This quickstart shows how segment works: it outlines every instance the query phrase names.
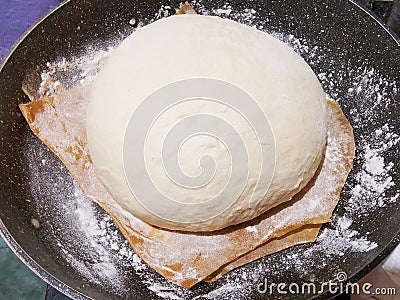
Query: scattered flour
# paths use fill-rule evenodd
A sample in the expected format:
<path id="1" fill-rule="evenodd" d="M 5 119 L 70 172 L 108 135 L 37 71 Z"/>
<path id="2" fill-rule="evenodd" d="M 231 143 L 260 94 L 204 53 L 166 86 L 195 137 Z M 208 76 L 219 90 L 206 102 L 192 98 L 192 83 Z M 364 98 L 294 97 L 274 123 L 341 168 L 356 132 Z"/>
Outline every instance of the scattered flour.
<path id="1" fill-rule="evenodd" d="M 178 299 L 176 300 L 184 299 L 174 293 L 174 290 L 176 289 L 172 288 L 172 289 L 158 283 L 154 283 L 147 288 L 152 291 L 158 296 L 165 299 Z"/>
<path id="2" fill-rule="evenodd" d="M 148 267 L 133 251 L 126 240 L 122 239 L 110 216 L 106 216 L 99 219 L 94 206 L 75 185 L 75 198 L 73 202 L 63 204 L 64 213 L 69 216 L 71 222 L 77 222 L 80 236 L 74 237 L 81 241 L 81 251 L 94 259 L 90 265 L 87 258 L 82 259 L 73 255 L 66 245 L 59 245 L 65 258 L 84 278 L 99 285 L 105 283 L 115 287 L 125 286 L 124 277 L 116 267 L 120 262 L 133 269 L 150 291 L 164 299 L 202 299 L 243 298 L 254 292 L 256 282 L 260 280 L 259 276 L 269 269 L 290 270 L 294 268 L 301 271 L 319 252 L 328 256 L 314 267 L 321 269 L 328 265 L 332 257 L 343 256 L 350 252 L 367 252 L 377 248 L 378 244 L 369 240 L 351 227 L 354 219 L 398 200 L 399 192 L 389 197 L 385 195 L 393 186 L 394 163 L 385 159 L 384 154 L 399 142 L 398 128 L 394 128 L 389 124 L 383 124 L 367 136 L 361 137 L 356 146 L 360 169 L 354 172 L 354 186 L 351 187 L 348 202 L 344 206 L 344 216 L 335 216 L 331 225 L 322 230 L 316 242 L 304 250 L 280 256 L 275 267 L 268 265 L 269 258 L 257 264 L 253 264 L 248 268 L 239 268 L 227 274 L 221 284 L 211 291 L 202 295 L 196 295 L 192 292 L 168 282 Z M 378 70 L 364 66 L 349 71 L 344 61 L 342 67 L 318 73 L 317 75 L 329 97 L 340 102 L 343 98 L 343 87 L 341 83 L 342 76 L 350 76 L 354 79 L 351 86 L 347 87 L 347 97 L 356 99 L 365 103 L 362 111 L 350 110 L 350 119 L 356 132 L 366 126 L 365 118 L 373 120 L 375 108 L 387 105 L 398 92 L 395 81 L 381 76 Z M 119 41 L 114 41 L 107 50 L 95 51 L 89 50 L 84 55 L 49 63 L 42 74 L 42 82 L 37 91 L 41 96 L 55 94 L 64 88 L 70 88 L 88 83 L 93 79 Z M 216 15 L 229 18 L 266 31 L 289 45 L 312 66 L 317 65 L 323 60 L 334 59 L 325 54 L 323 49 L 291 34 L 287 35 L 277 32 L 272 32 L 265 28 L 265 19 L 261 22 L 257 11 L 251 8 L 247 8 L 237 13 L 228 2 L 219 8 L 207 10 L 200 1 L 189 2 L 199 12 L 206 15 Z M 164 4 L 149 22 L 174 14 L 175 8 Z M 135 25 L 140 28 L 144 24 L 135 16 Z M 247 231 L 257 233 L 252 227 L 248 227 Z"/>
<path id="3" fill-rule="evenodd" d="M 38 96 L 41 97 L 47 96 L 59 93 L 66 89 L 70 89 L 75 87 L 84 85 L 93 80 L 96 75 L 112 52 L 115 47 L 114 43 L 106 50 L 94 51 L 89 47 L 85 53 L 79 56 L 73 57 L 69 59 L 63 58 L 60 60 L 52 63 L 48 62 L 46 64 L 46 69 L 42 72 L 41 77 L 42 81 L 38 89 Z"/>
<path id="4" fill-rule="evenodd" d="M 336 219 L 336 227 L 333 229 L 327 228 L 323 229 L 318 238 L 316 242 L 316 246 L 309 249 L 305 251 L 305 255 L 311 256 L 315 255 L 315 251 L 322 251 L 326 254 L 330 256 L 344 256 L 348 252 L 366 252 L 376 248 L 378 245 L 374 242 L 370 242 L 364 237 L 360 237 L 358 232 L 350 229 L 353 222 L 353 220 L 345 216 Z"/>
<path id="5" fill-rule="evenodd" d="M 393 162 L 385 163 L 384 159 L 381 155 L 381 153 L 386 151 L 390 148 L 372 148 L 366 143 L 364 150 L 364 163 L 360 172 L 358 172 L 355 178 L 357 183 L 351 191 L 351 196 L 347 210 L 356 210 L 360 213 L 367 213 L 373 209 L 386 206 L 388 203 L 396 201 L 399 195 L 398 193 L 393 197 L 389 198 L 389 202 L 387 199 L 386 193 L 390 188 L 394 186 L 393 178 L 390 174 L 394 166 Z M 395 140 L 391 139 L 391 143 L 396 142 Z M 376 130 L 381 132 L 381 129 Z"/>
<path id="6" fill-rule="evenodd" d="M 258 231 L 256 227 L 254 226 L 250 226 L 246 227 L 246 230 L 249 232 L 258 233 Z"/>
<path id="7" fill-rule="evenodd" d="M 93 205 L 82 192 L 78 185 L 74 182 L 74 191 L 75 201 L 63 203 L 61 208 L 65 214 L 74 218 L 77 226 L 80 230 L 81 235 L 72 237 L 82 243 L 82 246 L 86 244 L 89 248 L 87 254 L 97 257 L 91 264 L 85 263 L 77 258 L 69 252 L 68 247 L 64 247 L 59 241 L 58 245 L 68 261 L 83 277 L 92 282 L 100 284 L 104 282 L 117 287 L 121 284 L 121 279 L 113 261 L 112 253 L 108 249 L 110 245 L 112 250 L 114 245 L 115 235 L 111 232 L 107 233 L 107 228 L 111 227 L 111 218 L 107 217 L 98 223 Z M 118 244 L 114 249 L 116 248 L 121 251 L 126 250 L 129 257 L 120 257 L 125 259 L 135 255 L 129 248 L 124 248 L 120 250 Z"/>

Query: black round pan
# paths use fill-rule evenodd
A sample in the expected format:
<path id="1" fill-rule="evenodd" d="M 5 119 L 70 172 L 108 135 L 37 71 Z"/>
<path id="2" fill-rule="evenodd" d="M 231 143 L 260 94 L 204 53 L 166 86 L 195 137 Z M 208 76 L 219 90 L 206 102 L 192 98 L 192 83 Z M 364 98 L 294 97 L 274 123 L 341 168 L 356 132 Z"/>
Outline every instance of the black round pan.
<path id="1" fill-rule="evenodd" d="M 400 144 L 395 144 L 380 154 L 387 165 L 391 165 L 390 175 L 392 184 L 382 193 L 373 190 L 364 201 L 366 208 L 355 209 L 351 201 L 352 193 L 363 171 L 364 155 L 362 146 L 372 134 L 387 124 L 393 134 L 399 134 L 400 123 L 399 112 L 400 93 L 394 86 L 400 87 L 400 48 L 398 40 L 373 17 L 353 2 L 344 0 L 326 1 L 269 0 L 265 1 L 234 1 L 230 3 L 232 11 L 240 11 L 251 6 L 255 11 L 255 23 L 264 24 L 264 30 L 280 33 L 282 37 L 291 35 L 306 41 L 322 59 L 317 59 L 304 49 L 299 51 L 319 76 L 327 93 L 339 101 L 344 112 L 354 127 L 357 149 L 354 167 L 343 190 L 339 204 L 334 213 L 332 225 L 328 224 L 323 227 L 333 232 L 343 214 L 354 220 L 349 229 L 357 232 L 357 236 L 365 238 L 378 246 L 368 251 L 351 251 L 346 247 L 341 254 L 336 251 L 317 251 L 318 243 L 297 246 L 253 262 L 214 283 L 201 283 L 189 294 L 181 294 L 191 298 L 209 293 L 222 287 L 229 282 L 257 281 L 232 291 L 229 297 L 258 299 L 268 296 L 257 291 L 257 285 L 265 279 L 276 283 L 327 282 L 335 278 L 339 270 L 345 272 L 351 281 L 357 281 L 381 261 L 398 243 L 400 204 L 396 199 L 400 185 L 399 166 Z M 39 76 L 46 62 L 76 55 L 91 47 L 96 50 L 104 48 L 108 41 L 128 35 L 133 30 L 128 21 L 134 18 L 145 25 L 153 19 L 161 5 L 179 6 L 178 1 L 127 1 L 87 0 L 66 2 L 45 18 L 22 39 L 2 64 L 0 80 L 0 186 L 0 229 L 2 235 L 21 260 L 50 284 L 72 298 L 81 299 L 158 299 L 157 294 L 151 291 L 142 276 L 127 266 L 119 266 L 123 281 L 120 285 L 104 282 L 94 283 L 77 271 L 59 250 L 60 243 L 69 249 L 72 256 L 84 261 L 86 256 L 80 243 L 65 239 L 65 228 L 69 228 L 71 235 L 76 234 L 74 224 L 66 225 L 58 209 L 74 195 L 72 180 L 67 171 L 52 153 L 34 137 L 18 110 L 17 103 L 28 100 L 21 90 L 22 82 L 28 74 Z M 323 294 L 273 295 L 278 298 L 329 298 L 332 294 L 325 292 Z M 226 4 L 218 0 L 198 2 L 195 7 L 203 6 L 207 12 Z M 357 93 L 351 93 L 355 80 L 366 82 Z M 31 223 L 32 217 L 38 219 L 43 226 L 37 230 Z M 151 277 L 164 282 L 162 277 L 149 271 Z M 97 208 L 97 218 L 103 218 L 105 213 Z M 381 101 L 377 96 L 380 92 L 385 100 Z M 373 146 L 380 141 L 368 140 Z M 371 75 L 368 70 L 379 75 Z M 59 204 L 53 199 L 61 199 Z M 239 21 L 247 22 L 245 17 Z M 250 275 L 247 279 L 242 274 Z"/>

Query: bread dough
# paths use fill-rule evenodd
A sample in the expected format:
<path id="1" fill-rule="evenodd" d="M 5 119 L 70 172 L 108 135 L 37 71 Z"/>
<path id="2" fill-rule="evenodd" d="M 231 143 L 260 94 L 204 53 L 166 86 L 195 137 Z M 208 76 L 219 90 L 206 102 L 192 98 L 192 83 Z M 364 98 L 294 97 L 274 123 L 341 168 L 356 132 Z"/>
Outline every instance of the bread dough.
<path id="1" fill-rule="evenodd" d="M 319 81 L 304 60 L 285 44 L 267 34 L 236 22 L 216 17 L 196 15 L 180 15 L 162 19 L 140 29 L 123 41 L 95 79 L 91 93 L 87 119 L 87 134 L 89 151 L 94 164 L 96 175 L 112 196 L 122 207 L 144 221 L 163 228 L 190 231 L 212 231 L 249 220 L 288 200 L 308 183 L 318 168 L 326 140 L 326 100 Z M 253 99 L 265 114 L 268 124 L 260 123 L 260 119 L 244 116 L 236 108 L 217 101 L 196 98 L 166 106 L 152 122 L 151 127 L 135 126 L 147 135 L 142 153 L 127 153 L 125 145 L 131 119 L 151 94 L 163 87 L 192 78 L 205 78 L 225 82 L 234 87 L 238 87 Z M 222 131 L 223 139 L 211 134 L 194 134 L 179 142 L 176 162 L 172 153 L 163 154 L 163 147 L 176 126 L 195 115 L 219 118 L 234 129 L 241 141 L 226 136 L 227 129 Z M 135 187 L 129 184 L 124 155 L 144 160 L 145 172 L 140 172 L 133 178 Z M 264 128 L 272 129 L 273 141 L 267 148 L 266 156 L 254 128 Z M 269 184 L 259 185 L 261 174 L 267 172 L 261 168 L 266 157 L 270 166 L 274 167 Z M 154 185 L 161 196 L 142 199 L 149 185 Z M 172 161 L 186 181 L 175 180 L 177 175 L 166 172 Z M 231 205 L 221 212 L 218 202 L 211 199 L 226 199 Z M 233 198 L 228 187 L 243 184 L 243 178 L 247 180 Z M 235 157 L 243 143 L 246 154 L 240 162 Z M 177 208 L 162 200 L 167 198 L 184 204 Z M 248 167 L 239 174 L 235 168 L 239 164 Z M 145 201 L 152 201 L 156 209 L 149 209 Z M 141 189 L 141 199 L 135 188 Z M 190 131 L 191 123 L 184 128 Z"/>

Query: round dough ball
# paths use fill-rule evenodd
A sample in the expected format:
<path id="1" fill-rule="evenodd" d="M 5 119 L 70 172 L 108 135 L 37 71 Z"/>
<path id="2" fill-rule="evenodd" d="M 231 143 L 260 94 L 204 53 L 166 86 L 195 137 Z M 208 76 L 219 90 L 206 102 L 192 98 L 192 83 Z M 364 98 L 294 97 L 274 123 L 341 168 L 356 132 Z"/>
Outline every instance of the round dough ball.
<path id="1" fill-rule="evenodd" d="M 304 60 L 289 47 L 270 35 L 239 23 L 217 17 L 194 15 L 181 15 L 165 18 L 139 29 L 120 44 L 94 81 L 87 117 L 87 133 L 89 150 L 97 176 L 116 202 L 122 207 L 145 222 L 167 229 L 190 231 L 212 231 L 249 220 L 288 200 L 305 186 L 314 175 L 320 163 L 326 141 L 326 100 L 319 81 Z M 223 85 L 211 92 L 230 99 L 240 94 L 244 101 L 233 104 L 205 97 L 212 89 L 204 84 L 204 95 L 175 102 L 171 106 L 169 100 L 170 94 L 161 94 L 174 86 L 173 97 L 182 97 L 192 91 L 179 89 L 193 79 Z M 255 130 L 273 133 L 264 139 Z"/>

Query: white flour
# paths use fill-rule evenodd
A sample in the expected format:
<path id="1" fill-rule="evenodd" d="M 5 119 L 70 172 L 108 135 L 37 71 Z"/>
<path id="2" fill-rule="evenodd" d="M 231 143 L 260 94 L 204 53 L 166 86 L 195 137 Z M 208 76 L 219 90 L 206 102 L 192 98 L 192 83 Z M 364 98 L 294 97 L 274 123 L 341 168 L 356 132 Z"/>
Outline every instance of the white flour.
<path id="1" fill-rule="evenodd" d="M 65 88 L 70 89 L 75 87 L 84 85 L 93 80 L 96 75 L 112 52 L 114 46 L 110 46 L 107 50 L 94 51 L 89 48 L 86 53 L 78 57 L 74 57 L 68 60 L 63 58 L 59 61 L 51 63 L 49 62 L 46 64 L 47 70 L 44 70 L 41 75 L 42 79 L 38 91 L 39 97 L 47 96 L 61 92 Z"/>
<path id="2" fill-rule="evenodd" d="M 389 162 L 385 163 L 384 158 L 380 155 L 389 149 L 399 141 L 397 135 L 392 132 L 388 132 L 389 129 L 386 124 L 383 128 L 375 131 L 375 136 L 381 132 L 385 131 L 389 138 L 385 144 L 383 144 L 381 148 L 373 148 L 366 142 L 364 142 L 363 154 L 365 161 L 360 172 L 357 174 L 356 179 L 357 185 L 355 185 L 351 192 L 351 196 L 347 210 L 352 211 L 356 210 L 360 213 L 368 213 L 372 209 L 376 209 L 380 207 L 384 207 L 388 202 L 386 195 L 387 190 L 394 185 L 392 176 L 390 175 L 394 165 L 393 162 Z M 393 202 L 397 200 L 399 196 L 398 192 L 396 195 L 389 198 L 389 202 Z"/>
<path id="3" fill-rule="evenodd" d="M 349 252 L 366 252 L 376 248 L 378 245 L 374 242 L 370 242 L 364 237 L 360 237 L 358 232 L 354 230 L 350 229 L 353 222 L 353 220 L 345 216 L 337 219 L 336 222 L 336 227 L 333 229 L 327 228 L 323 229 L 319 236 L 317 240 L 317 245 L 304 253 L 307 256 L 311 256 L 315 255 L 315 251 L 323 251 L 330 256 L 342 256 Z M 332 245 L 336 245 L 333 248 Z"/>
<path id="4" fill-rule="evenodd" d="M 330 257 L 342 256 L 350 252 L 368 252 L 378 247 L 377 243 L 368 239 L 352 228 L 353 219 L 385 206 L 399 199 L 398 193 L 388 198 L 386 194 L 393 185 L 393 162 L 384 160 L 383 154 L 399 142 L 398 128 L 391 128 L 389 124 L 384 124 L 367 136 L 363 136 L 356 146 L 361 169 L 356 173 L 355 184 L 351 189 L 348 202 L 344 207 L 344 215 L 334 217 L 332 225 L 322 230 L 315 244 L 305 250 L 280 259 L 279 270 L 301 269 L 305 267 L 298 258 L 303 258 L 305 264 L 319 253 L 323 253 L 328 257 L 314 267 L 323 268 L 330 263 Z M 122 239 L 109 216 L 99 219 L 94 205 L 81 193 L 79 188 L 75 185 L 75 200 L 62 205 L 63 212 L 70 222 L 76 222 L 81 236 L 75 237 L 84 240 L 81 251 L 94 258 L 92 264 L 85 263 L 88 258 L 78 258 L 71 254 L 66 246 L 60 244 L 64 257 L 82 276 L 92 282 L 100 284 L 104 282 L 116 287 L 124 287 L 124 277 L 119 273 L 117 265 L 122 263 L 126 266 L 133 268 L 146 286 L 159 297 L 167 299 L 184 299 L 193 298 L 193 292 L 168 282 L 148 267 L 133 251 L 126 240 Z M 375 107 L 390 102 L 397 91 L 395 82 L 380 75 L 378 70 L 362 66 L 353 70 L 348 70 L 343 62 L 343 68 L 328 70 L 317 74 L 329 97 L 341 101 L 340 92 L 344 88 L 341 84 L 341 78 L 349 73 L 354 79 L 351 86 L 347 88 L 347 96 L 364 102 L 363 111 L 352 110 L 350 118 L 355 129 L 366 127 L 364 120 L 373 116 Z M 63 87 L 70 88 L 88 83 L 93 79 L 119 41 L 113 41 L 106 51 L 89 51 L 81 56 L 49 63 L 42 74 L 42 82 L 38 91 L 41 96 L 57 93 Z M 253 264 L 249 269 L 239 268 L 226 275 L 224 283 L 219 287 L 205 295 L 194 297 L 198 299 L 242 298 L 254 291 L 256 282 L 260 280 L 259 275 L 271 266 L 261 264 Z M 264 28 L 265 24 L 258 22 L 257 13 L 254 9 L 250 8 L 237 12 L 227 3 L 221 7 L 206 11 L 201 1 L 190 2 L 202 14 L 226 17 L 260 29 Z M 324 60 L 330 59 L 323 49 L 293 35 L 286 35 L 275 32 L 269 32 L 292 47 L 313 66 Z M 155 15 L 154 20 L 174 14 L 175 9 L 165 4 Z M 144 24 L 136 16 L 132 16 L 139 28 Z M 248 226 L 247 231 L 253 232 L 254 228 Z M 70 73 L 74 75 L 65 76 Z"/>
<path id="5" fill-rule="evenodd" d="M 59 244 L 61 251 L 64 253 L 67 260 L 82 276 L 92 282 L 100 284 L 106 282 L 116 287 L 120 285 L 120 278 L 117 270 L 113 263 L 111 254 L 109 248 L 113 249 L 113 243 L 114 233 L 106 231 L 110 225 L 111 218 L 106 218 L 98 223 L 93 205 L 83 194 L 79 186 L 74 182 L 74 195 L 76 201 L 63 203 L 61 208 L 66 215 L 70 214 L 80 229 L 81 236 L 75 236 L 74 239 L 82 239 L 82 242 L 87 241 L 90 246 L 90 251 L 94 251 L 89 255 L 94 255 L 99 258 L 95 260 L 90 264 L 84 263 L 70 254 L 67 247 L 63 247 L 63 245 Z"/>

